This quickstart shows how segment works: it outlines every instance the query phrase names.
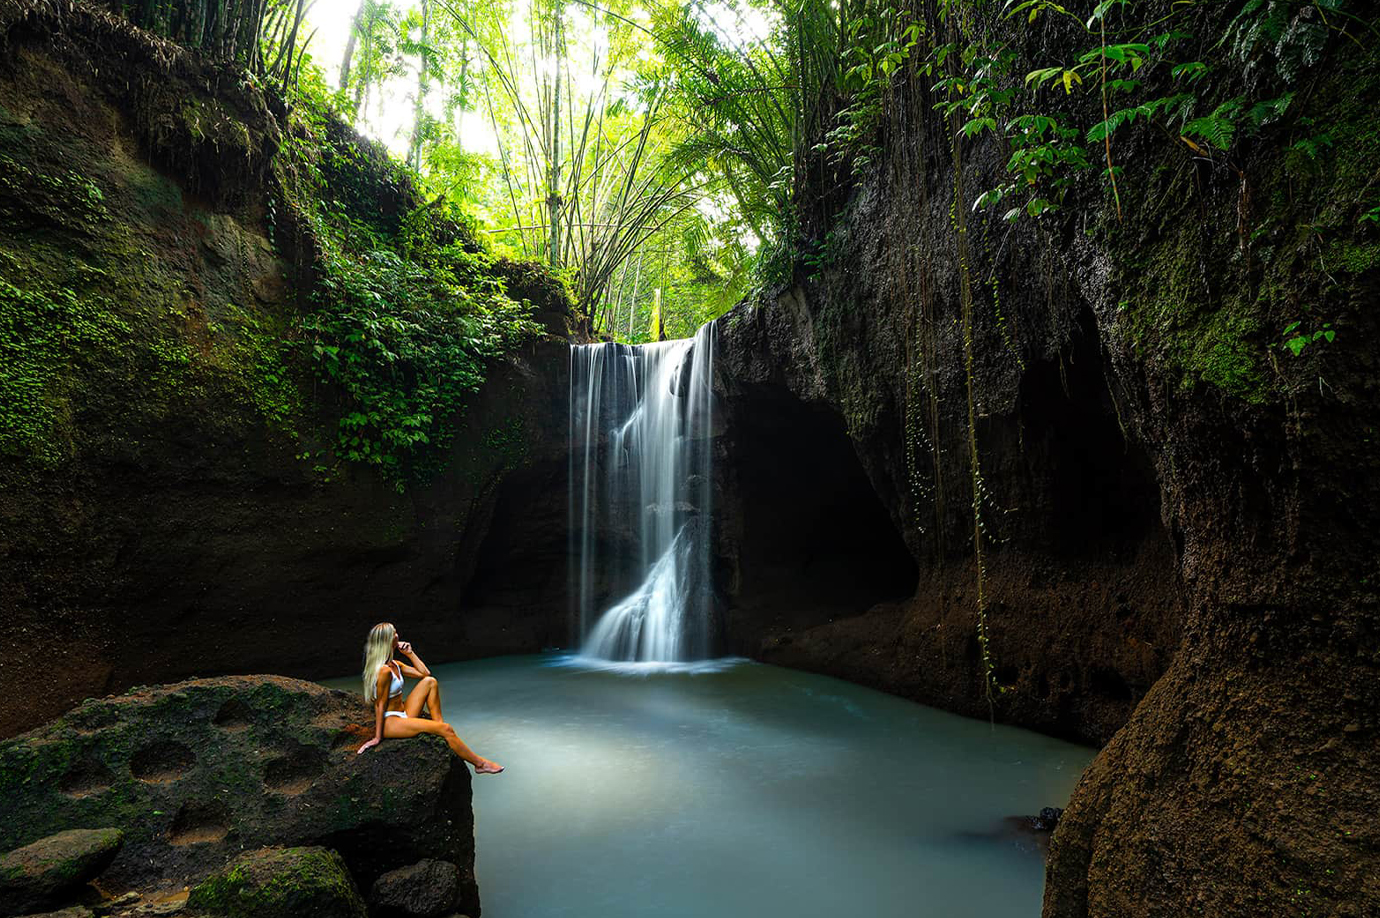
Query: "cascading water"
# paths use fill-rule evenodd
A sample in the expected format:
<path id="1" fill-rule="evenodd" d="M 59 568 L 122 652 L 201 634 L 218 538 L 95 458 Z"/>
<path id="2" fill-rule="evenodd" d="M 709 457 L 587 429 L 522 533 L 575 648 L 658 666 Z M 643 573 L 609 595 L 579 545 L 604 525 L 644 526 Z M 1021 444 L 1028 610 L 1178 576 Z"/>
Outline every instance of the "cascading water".
<path id="1" fill-rule="evenodd" d="M 676 662 L 701 659 L 709 655 L 712 594 L 709 566 L 714 326 L 701 327 L 695 338 L 633 346 L 612 343 L 572 346 L 570 402 L 570 520 L 574 625 L 582 640 L 582 655 L 606 660 Z M 629 583 L 639 585 L 595 620 L 595 603 L 611 589 L 625 591 Z"/>

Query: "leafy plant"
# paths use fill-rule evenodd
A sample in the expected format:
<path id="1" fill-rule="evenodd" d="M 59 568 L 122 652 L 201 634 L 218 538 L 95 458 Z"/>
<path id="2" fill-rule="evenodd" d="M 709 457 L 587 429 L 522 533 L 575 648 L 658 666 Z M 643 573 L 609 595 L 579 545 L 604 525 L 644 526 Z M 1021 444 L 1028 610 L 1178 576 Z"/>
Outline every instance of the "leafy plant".
<path id="1" fill-rule="evenodd" d="M 1318 341 L 1323 341 L 1330 343 L 1335 340 L 1336 334 L 1329 323 L 1324 323 L 1322 327 L 1312 332 L 1300 331 L 1302 323 L 1301 320 L 1290 323 L 1284 330 L 1282 347 L 1288 350 L 1296 357 L 1300 356 L 1307 346 Z"/>
<path id="2" fill-rule="evenodd" d="M 510 299 L 494 267 L 494 259 L 477 243 L 471 222 L 441 200 L 415 207 L 391 225 L 360 222 L 337 195 L 368 195 L 368 182 L 388 181 L 390 176 L 325 137 L 326 119 L 321 109 L 305 105 L 295 113 L 296 130 L 286 147 L 283 187 L 317 243 L 318 277 L 307 314 L 301 319 L 302 347 L 322 378 L 333 385 L 343 398 L 335 436 L 335 449 L 344 459 L 377 467 L 401 489 L 405 481 L 434 469 L 450 437 L 454 419 L 484 380 L 487 362 L 539 330 L 530 317 L 531 304 Z"/>

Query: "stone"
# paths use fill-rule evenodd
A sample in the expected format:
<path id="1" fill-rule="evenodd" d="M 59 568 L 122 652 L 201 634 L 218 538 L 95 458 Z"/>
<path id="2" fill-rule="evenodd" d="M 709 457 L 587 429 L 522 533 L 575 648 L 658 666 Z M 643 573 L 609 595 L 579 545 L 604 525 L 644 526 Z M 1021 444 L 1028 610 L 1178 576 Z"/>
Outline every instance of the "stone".
<path id="1" fill-rule="evenodd" d="M 289 848 L 268 848 L 244 853 L 233 860 L 224 870 L 202 882 L 191 891 L 187 904 L 190 910 L 230 918 L 366 918 L 365 906 L 343 860 L 338 853 L 319 846 Z"/>
<path id="2" fill-rule="evenodd" d="M 437 736 L 388 741 L 359 755 L 355 750 L 369 736 L 370 711 L 359 696 L 277 676 L 235 676 L 136 689 L 124 695 L 88 702 L 56 721 L 0 745 L 0 850 L 23 845 L 73 825 L 117 825 L 124 831 L 124 844 L 102 878 L 114 889 L 162 889 L 195 885 L 242 851 L 269 846 L 325 846 L 339 852 L 360 887 L 366 890 L 383 873 L 433 856 L 457 866 L 461 891 L 454 910 L 478 913 L 470 777 L 467 767 Z"/>
<path id="3" fill-rule="evenodd" d="M 20 915 L 58 904 L 63 896 L 72 892 L 100 874 L 114 859 L 121 846 L 123 835 L 117 828 L 71 829 L 37 839 L 0 857 L 0 915 Z"/>
<path id="4" fill-rule="evenodd" d="M 83 906 L 77 905 L 61 909 L 57 911 L 47 912 L 24 916 L 24 918 L 95 918 L 94 913 L 89 909 Z"/>
<path id="5" fill-rule="evenodd" d="M 456 865 L 443 860 L 425 859 L 415 864 L 388 872 L 376 879 L 369 896 L 370 911 L 374 918 L 439 918 L 452 914 L 459 900 L 460 888 L 460 871 Z"/>

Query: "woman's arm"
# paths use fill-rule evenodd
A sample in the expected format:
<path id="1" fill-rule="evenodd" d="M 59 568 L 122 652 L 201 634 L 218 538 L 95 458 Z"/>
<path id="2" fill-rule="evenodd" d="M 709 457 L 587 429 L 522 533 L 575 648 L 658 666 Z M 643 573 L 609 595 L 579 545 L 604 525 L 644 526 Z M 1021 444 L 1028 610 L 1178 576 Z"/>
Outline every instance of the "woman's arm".
<path id="1" fill-rule="evenodd" d="M 409 642 L 399 641 L 398 651 L 406 656 L 411 661 L 412 665 L 399 663 L 404 675 L 413 678 L 421 678 L 431 675 L 430 670 L 414 651 Z"/>
<path id="2" fill-rule="evenodd" d="M 387 667 L 380 667 L 377 677 L 376 686 L 376 696 L 374 704 L 375 716 L 375 726 L 374 737 L 363 744 L 356 752 L 360 753 L 380 743 L 383 737 L 383 725 L 385 718 L 384 713 L 389 695 L 392 675 L 391 670 Z"/>

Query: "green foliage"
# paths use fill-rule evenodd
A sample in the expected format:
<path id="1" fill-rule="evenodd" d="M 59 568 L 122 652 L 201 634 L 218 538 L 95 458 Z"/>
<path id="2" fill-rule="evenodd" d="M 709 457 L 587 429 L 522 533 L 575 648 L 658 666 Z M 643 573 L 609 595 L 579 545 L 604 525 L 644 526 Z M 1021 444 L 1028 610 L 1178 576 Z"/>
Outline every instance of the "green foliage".
<path id="1" fill-rule="evenodd" d="M 0 220 L 11 226 L 28 229 L 37 221 L 88 233 L 109 219 L 102 190 L 89 179 L 73 171 L 36 169 L 0 154 Z"/>
<path id="2" fill-rule="evenodd" d="M 250 403 L 262 417 L 272 424 L 294 436 L 298 434 L 297 425 L 307 411 L 293 365 L 297 345 L 286 322 L 262 319 L 232 303 L 227 306 L 230 319 L 226 326 L 210 329 L 216 335 L 217 349 L 227 365 L 236 368 Z"/>
<path id="3" fill-rule="evenodd" d="M 1121 209 L 1113 140 L 1133 128 L 1149 128 L 1180 143 L 1187 154 L 1231 163 L 1242 141 L 1286 120 L 1295 97 L 1292 90 L 1273 97 L 1240 95 L 1213 98 L 1214 66 L 1226 72 L 1256 69 L 1260 61 L 1271 61 L 1287 82 L 1289 74 L 1320 59 L 1330 26 L 1296 19 L 1304 0 L 1250 0 L 1215 39 L 1215 50 L 1225 50 L 1225 61 L 1208 64 L 1202 57 L 1202 37 L 1193 30 L 1208 0 L 1192 0 L 1174 5 L 1166 15 L 1154 19 L 1132 0 L 1107 0 L 1097 5 L 1086 23 L 1052 0 L 1028 0 L 1008 7 L 1005 18 L 1033 30 L 1040 15 L 1053 17 L 1047 28 L 1067 30 L 1072 19 L 1092 44 L 1067 63 L 1037 67 L 1026 74 L 1022 85 L 1033 95 L 1028 99 L 1010 91 L 1013 82 L 991 68 L 1008 49 L 984 32 L 966 46 L 939 45 L 928 54 L 928 67 L 949 74 L 936 85 L 942 110 L 962 109 L 970 119 L 962 128 L 968 136 L 990 130 L 1009 142 L 1013 151 L 1007 168 L 1016 180 L 990 190 L 979 199 L 979 206 L 994 206 L 1014 195 L 1023 195 L 1023 205 L 1005 210 L 1006 219 L 1056 212 L 1080 173 L 1095 169 L 1095 161 Z M 1101 118 L 1084 128 L 1071 121 L 1066 102 L 1080 94 L 1100 95 Z M 1332 138 L 1326 132 L 1297 142 L 1298 151 L 1312 159 Z M 1328 11 L 1347 15 L 1345 0 L 1330 0 Z M 1054 86 L 1061 89 L 1064 103 L 1041 95 Z M 1275 84 L 1262 78 L 1249 81 L 1258 90 Z M 1324 21 L 1340 31 L 1342 19 Z M 1097 155 L 1082 143 L 1099 145 Z"/>
<path id="4" fill-rule="evenodd" d="M 347 459 L 379 466 L 396 478 L 410 468 L 421 468 L 425 447 L 442 448 L 447 444 L 453 417 L 484 380 L 484 363 L 537 328 L 527 317 L 528 309 L 504 296 L 501 283 L 487 272 L 488 260 L 452 245 L 423 262 L 407 259 L 385 246 L 353 254 L 328 246 L 321 285 L 314 301 L 317 308 L 303 323 L 311 341 L 311 354 L 324 378 L 340 386 L 348 398 L 347 409 L 339 420 L 337 447 Z"/>
<path id="5" fill-rule="evenodd" d="M 1300 356 L 1303 351 L 1309 344 L 1321 341 L 1329 343 L 1335 340 L 1336 334 L 1329 323 L 1324 323 L 1321 328 L 1311 332 L 1301 331 L 1302 320 L 1296 320 L 1284 328 L 1282 347 L 1288 350 L 1296 357 Z"/>
<path id="6" fill-rule="evenodd" d="M 812 279 L 818 279 L 826 269 L 833 267 L 843 255 L 846 247 L 846 239 L 841 229 L 837 227 L 829 232 L 821 244 L 809 247 L 800 253 L 800 259 Z"/>
<path id="7" fill-rule="evenodd" d="M 399 220 L 395 231 L 355 219 L 340 197 L 361 196 L 367 162 L 323 137 L 328 122 L 321 110 L 303 106 L 283 169 L 292 205 L 309 224 L 318 246 L 318 281 L 311 297 L 311 308 L 301 321 L 308 356 L 320 376 L 338 389 L 344 400 L 337 423 L 335 446 L 342 458 L 379 468 L 400 490 L 408 479 L 431 472 L 441 460 L 457 415 L 484 380 L 486 362 L 539 330 L 529 316 L 532 304 L 511 300 L 493 268 L 493 257 L 479 250 L 470 223 L 442 202 L 415 207 Z"/>
<path id="8" fill-rule="evenodd" d="M 101 296 L 31 280 L 20 280 L 16 262 L 8 258 L 0 272 L 24 284 L 19 286 L 0 275 L 0 397 L 0 454 L 27 456 L 44 466 L 56 466 L 69 452 L 61 431 L 67 419 L 66 387 L 71 384 L 70 365 L 84 363 L 90 352 L 116 348 L 130 332 L 130 325 L 116 314 L 110 301 Z"/>

